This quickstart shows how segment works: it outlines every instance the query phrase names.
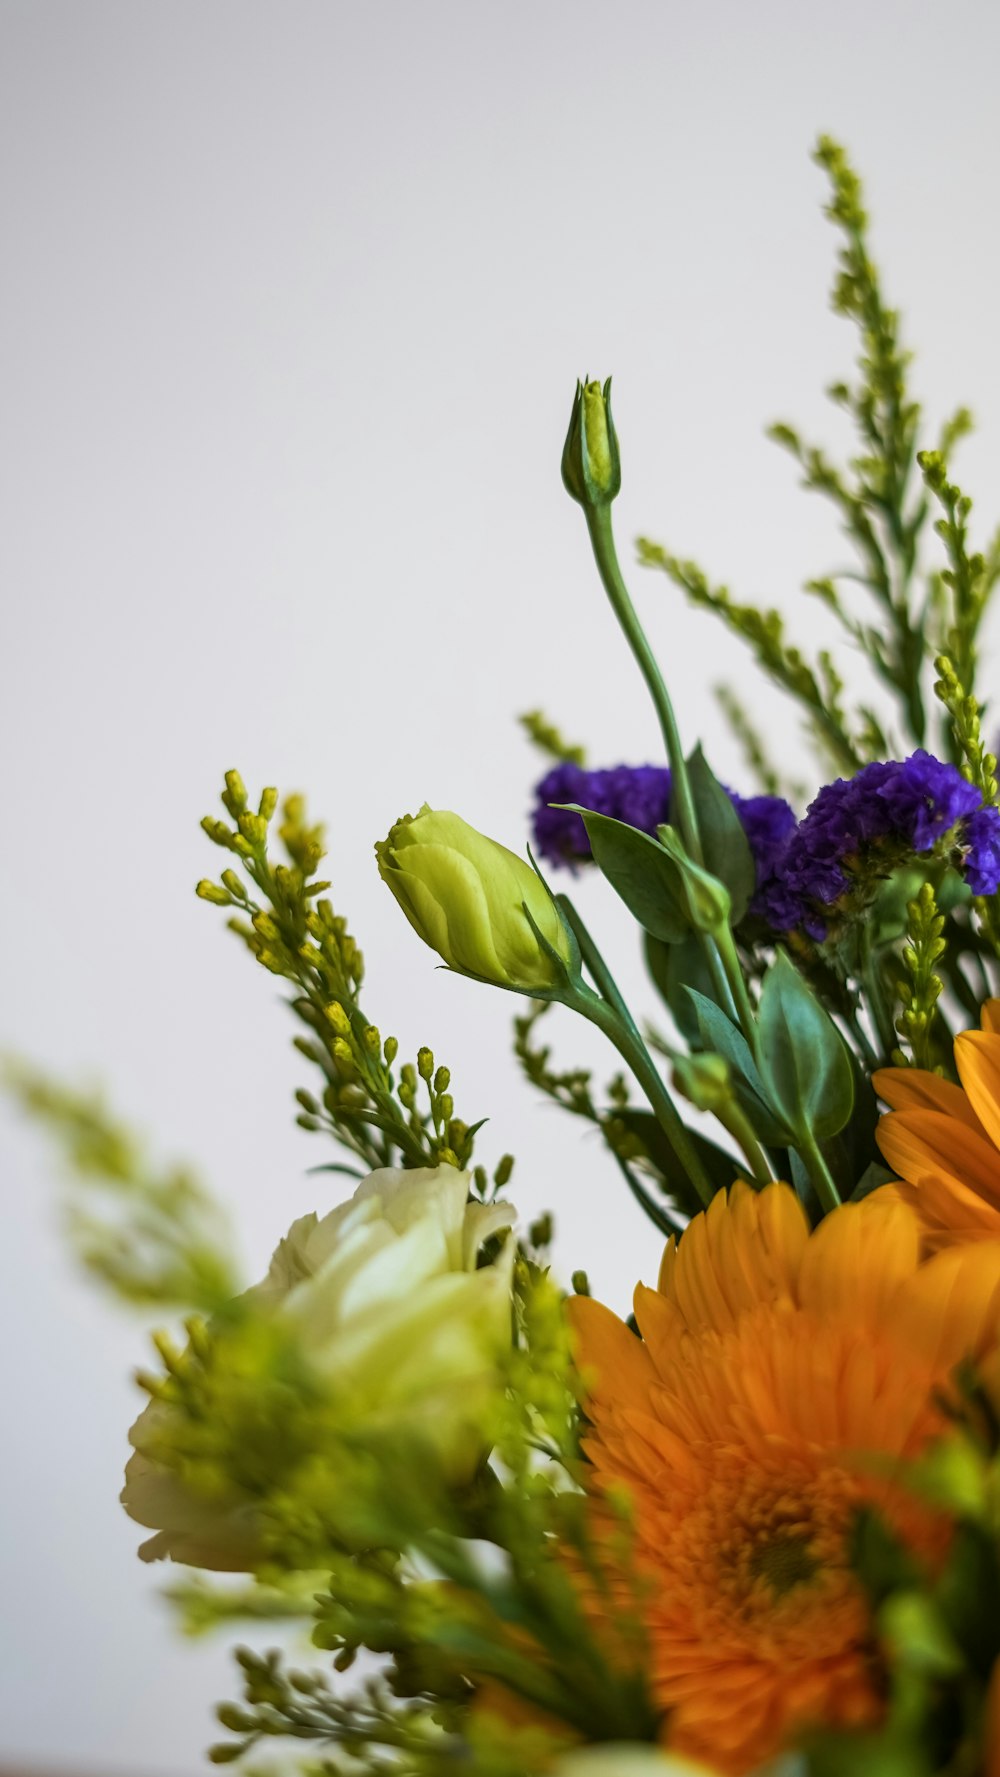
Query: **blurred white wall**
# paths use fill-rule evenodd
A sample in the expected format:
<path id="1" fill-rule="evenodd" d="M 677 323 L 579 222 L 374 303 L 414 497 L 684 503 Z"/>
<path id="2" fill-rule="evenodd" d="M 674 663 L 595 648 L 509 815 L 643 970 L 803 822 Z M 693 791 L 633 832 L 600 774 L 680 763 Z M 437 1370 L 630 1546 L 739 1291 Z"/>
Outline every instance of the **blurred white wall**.
<path id="1" fill-rule="evenodd" d="M 487 1149 L 518 1153 L 515 1198 L 527 1213 L 556 1208 L 564 1270 L 588 1264 L 596 1289 L 620 1304 L 656 1249 L 595 1144 L 530 1097 L 507 1058 L 511 1002 L 435 972 L 376 878 L 370 846 L 397 814 L 429 798 L 520 846 L 535 760 L 513 726 L 516 712 L 540 703 L 606 763 L 656 757 L 657 730 L 596 585 L 580 516 L 561 492 L 557 467 L 575 376 L 613 372 L 625 470 L 619 533 L 661 536 L 747 596 L 786 605 L 801 636 L 820 633 L 798 584 L 844 559 L 827 514 L 795 492 L 793 468 L 761 435 L 779 414 L 836 443 L 840 430 L 818 391 L 846 367 L 853 340 L 826 307 L 834 243 L 808 147 L 821 128 L 845 139 L 867 178 L 880 259 L 920 353 L 914 377 L 935 422 L 959 399 L 975 405 L 982 423 L 961 464 L 987 524 L 998 516 L 1000 334 L 996 323 L 999 12 L 989 1 L 845 0 L 836 9 L 787 0 L 340 4 L 340 0 L 4 0 L 0 13 L 2 288 L 3 1042 L 74 1078 L 98 1077 L 164 1153 L 195 1157 L 238 1214 L 254 1270 L 295 1213 L 327 1199 L 317 1142 L 292 1129 L 291 1090 L 304 1077 L 278 993 L 190 891 L 217 859 L 197 829 L 229 764 L 252 785 L 303 786 L 329 824 L 334 894 L 365 940 L 374 1015 L 410 1049 L 427 1040 L 453 1065 L 460 1110 L 493 1118 Z M 110 1771 L 190 1772 L 211 1732 L 209 1705 L 232 1690 L 222 1647 L 179 1645 L 116 1497 L 146 1335 L 78 1282 L 59 1241 L 49 1154 L 9 1117 L 4 1121 L 2 1598 L 0 1757 Z M 635 589 L 669 670 L 683 727 L 738 784 L 738 755 L 719 729 L 707 687 L 743 657 L 657 578 L 635 576 Z M 770 689 L 757 690 L 757 714 L 798 775 L 808 775 L 795 723 Z M 597 882 L 580 899 L 612 947 L 626 933 Z M 568 1031 L 565 1055 L 598 1055 L 587 1034 Z"/>

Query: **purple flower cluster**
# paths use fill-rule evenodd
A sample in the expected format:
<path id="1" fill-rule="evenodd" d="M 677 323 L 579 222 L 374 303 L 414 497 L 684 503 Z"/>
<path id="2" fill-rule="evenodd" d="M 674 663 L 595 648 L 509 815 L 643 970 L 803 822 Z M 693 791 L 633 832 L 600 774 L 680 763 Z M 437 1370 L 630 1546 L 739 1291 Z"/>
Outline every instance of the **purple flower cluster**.
<path id="1" fill-rule="evenodd" d="M 974 894 L 992 894 L 1000 885 L 1000 811 L 982 804 L 980 792 L 965 780 L 956 767 L 919 750 L 904 761 L 871 762 L 849 780 L 839 779 L 821 790 L 794 831 L 759 898 L 763 914 L 775 932 L 799 928 L 820 942 L 828 933 L 828 913 L 852 891 L 864 893 L 909 855 L 930 853 L 942 840 L 949 839 L 956 863 Z"/>
<path id="2" fill-rule="evenodd" d="M 831 912 L 850 895 L 860 912 L 877 882 L 914 854 L 926 854 L 947 840 L 954 861 L 974 894 L 993 894 L 1000 886 L 1000 810 L 983 804 L 979 791 L 954 767 L 919 749 L 904 761 L 871 762 L 849 780 L 840 779 L 822 789 L 799 824 L 785 800 L 769 796 L 745 798 L 728 791 L 748 839 L 756 868 L 756 891 L 749 911 L 777 934 L 797 929 L 820 942 L 827 936 Z M 560 763 L 537 784 L 533 821 L 535 848 L 551 864 L 572 866 L 590 860 L 590 845 L 581 816 L 553 804 L 572 803 L 610 816 L 650 834 L 669 818 L 670 772 L 666 768 L 647 766 L 592 770 Z"/>
<path id="3" fill-rule="evenodd" d="M 652 835 L 669 817 L 671 774 L 666 767 L 644 766 L 591 770 L 569 763 L 556 766 L 537 784 L 533 823 L 535 847 L 542 858 L 553 864 L 570 866 L 590 860 L 591 848 L 581 816 L 551 804 L 572 803 L 612 817 Z M 765 795 L 744 798 L 728 791 L 748 839 L 755 864 L 757 888 L 752 911 L 757 909 L 763 891 L 785 851 L 795 827 L 795 814 L 784 799 Z"/>

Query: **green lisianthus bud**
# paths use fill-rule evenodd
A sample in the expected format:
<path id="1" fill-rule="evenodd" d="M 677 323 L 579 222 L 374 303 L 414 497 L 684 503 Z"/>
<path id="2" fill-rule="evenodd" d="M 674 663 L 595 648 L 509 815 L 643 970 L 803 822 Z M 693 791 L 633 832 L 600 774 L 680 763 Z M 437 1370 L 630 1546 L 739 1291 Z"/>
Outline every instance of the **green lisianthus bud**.
<path id="1" fill-rule="evenodd" d="M 676 868 L 676 895 L 692 927 L 697 931 L 708 933 L 717 932 L 728 924 L 731 911 L 731 897 L 725 885 L 709 871 L 692 860 L 678 832 L 671 825 L 660 825 L 656 835 Z"/>
<path id="2" fill-rule="evenodd" d="M 724 1057 L 715 1053 L 699 1053 L 678 1057 L 674 1063 L 673 1078 L 675 1086 L 697 1109 L 717 1114 L 730 1102 L 733 1096 L 730 1067 Z"/>
<path id="3" fill-rule="evenodd" d="M 507 988 L 529 993 L 558 988 L 572 959 L 569 938 L 556 905 L 529 864 L 503 846 L 479 833 L 453 812 L 431 810 L 426 804 L 416 816 L 403 817 L 376 848 L 379 870 L 415 931 L 455 971 Z"/>
<path id="4" fill-rule="evenodd" d="M 479 1264 L 483 1247 L 514 1220 L 510 1205 L 469 1203 L 470 1176 L 444 1165 L 437 1169 L 379 1170 L 363 1181 L 351 1199 L 326 1215 L 301 1217 L 278 1245 L 266 1278 L 206 1326 L 193 1328 L 188 1349 L 172 1358 L 166 1378 L 133 1427 L 122 1502 L 132 1518 L 156 1532 L 139 1550 L 146 1561 L 165 1557 L 210 1570 L 253 1571 L 274 1554 L 269 1537 L 278 1515 L 301 1498 L 315 1505 L 318 1472 L 324 1520 L 333 1536 L 351 1536 L 353 1500 L 337 1497 L 345 1451 L 362 1449 L 383 1472 L 399 1459 L 400 1448 L 415 1452 L 449 1486 L 468 1483 L 493 1441 L 510 1345 L 514 1240 L 509 1235 L 491 1264 Z"/>
<path id="5" fill-rule="evenodd" d="M 599 381 L 578 382 L 569 428 L 562 455 L 562 479 L 567 490 L 581 505 L 595 507 L 610 504 L 620 490 L 621 480 L 619 448 L 611 411 L 611 378 L 602 386 Z"/>

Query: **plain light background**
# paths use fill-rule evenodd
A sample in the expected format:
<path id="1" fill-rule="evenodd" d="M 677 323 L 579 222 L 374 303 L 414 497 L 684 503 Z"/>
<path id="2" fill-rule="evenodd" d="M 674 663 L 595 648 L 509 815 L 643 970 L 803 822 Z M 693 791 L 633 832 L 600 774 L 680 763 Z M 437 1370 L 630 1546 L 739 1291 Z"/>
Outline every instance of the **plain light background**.
<path id="1" fill-rule="evenodd" d="M 796 491 L 794 468 L 761 434 L 780 415 L 835 445 L 843 435 L 819 390 L 847 367 L 854 340 L 826 308 L 834 247 L 809 146 L 823 128 L 846 140 L 867 180 L 879 260 L 920 352 L 913 376 L 934 424 L 963 399 L 981 419 L 960 470 L 991 522 L 1000 460 L 996 94 L 1000 17 L 993 3 L 847 0 L 834 9 L 797 0 L 262 4 L 257 0 L 5 0 L 0 11 L 3 242 L 3 864 L 1 1040 L 73 1080 L 98 1079 L 162 1154 L 193 1157 L 237 1215 L 250 1276 L 295 1214 L 329 1201 L 321 1143 L 292 1129 L 292 1090 L 306 1079 L 278 993 L 191 890 L 220 860 L 197 829 L 231 763 L 250 784 L 305 789 L 329 826 L 333 890 L 368 952 L 371 1014 L 411 1052 L 424 1040 L 452 1065 L 459 1112 L 491 1117 L 483 1154 L 517 1153 L 512 1195 L 526 1215 L 556 1209 L 563 1273 L 587 1264 L 596 1290 L 621 1308 L 637 1275 L 654 1275 L 657 1249 L 594 1141 L 532 1098 L 507 1055 L 512 1001 L 436 972 L 375 876 L 371 846 L 397 815 L 429 799 L 520 847 L 536 760 L 514 727 L 515 714 L 540 703 L 602 763 L 657 758 L 656 727 L 591 571 L 582 519 L 560 489 L 558 461 L 576 375 L 613 373 L 626 483 L 616 512 L 625 561 L 640 530 L 695 556 L 742 596 L 779 603 L 803 639 L 823 633 L 798 584 L 844 559 L 828 514 Z M 233 1691 L 222 1644 L 180 1644 L 116 1499 L 146 1331 L 79 1282 L 60 1241 L 51 1156 L 11 1117 L 4 1124 L 1 1758 L 106 1771 L 191 1772 L 211 1735 L 210 1704 Z M 708 692 L 743 656 L 659 578 L 633 573 L 634 590 L 667 666 L 683 728 L 736 786 L 745 780 Z M 753 681 L 756 712 L 793 775 L 812 781 L 796 724 L 773 691 Z M 579 897 L 646 1012 L 627 927 L 594 882 Z M 587 1035 L 562 1027 L 559 1053 L 612 1066 Z"/>

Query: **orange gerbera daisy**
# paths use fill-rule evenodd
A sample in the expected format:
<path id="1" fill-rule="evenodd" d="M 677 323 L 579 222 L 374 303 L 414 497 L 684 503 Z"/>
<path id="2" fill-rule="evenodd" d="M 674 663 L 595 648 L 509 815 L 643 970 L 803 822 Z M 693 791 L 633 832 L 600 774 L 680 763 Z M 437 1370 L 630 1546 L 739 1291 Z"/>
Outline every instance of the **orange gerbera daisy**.
<path id="1" fill-rule="evenodd" d="M 901 1176 L 897 1192 L 917 1209 L 924 1227 L 928 1252 L 957 1242 L 1000 1237 L 1000 1000 L 992 999 L 982 1007 L 981 1030 L 966 1030 L 955 1039 L 954 1055 L 961 1086 L 918 1068 L 885 1068 L 873 1074 L 873 1087 L 892 1108 L 878 1125 L 877 1142 L 888 1164 Z"/>
<path id="2" fill-rule="evenodd" d="M 640 1286 L 634 1304 L 641 1340 L 601 1304 L 581 1297 L 571 1307 L 592 1425 L 585 1447 L 597 1492 L 626 1485 L 633 1499 L 637 1567 L 650 1585 L 644 1608 L 654 1692 L 665 1713 L 664 1745 L 732 1773 L 745 1773 L 774 1754 L 810 1724 L 859 1725 L 877 1720 L 882 1708 L 879 1666 L 866 1599 L 848 1561 L 850 1534 L 857 1507 L 876 1501 L 914 1548 L 932 1558 L 944 1549 L 948 1528 L 886 1476 L 884 1459 L 904 1463 L 945 1427 L 939 1393 L 959 1359 L 991 1349 L 1000 1334 L 1000 1243 L 958 1247 L 921 1263 L 919 1222 L 910 1207 L 882 1192 L 831 1213 L 814 1233 L 790 1187 L 775 1183 L 757 1195 L 743 1184 L 720 1196 L 666 1250 L 657 1291 Z"/>

